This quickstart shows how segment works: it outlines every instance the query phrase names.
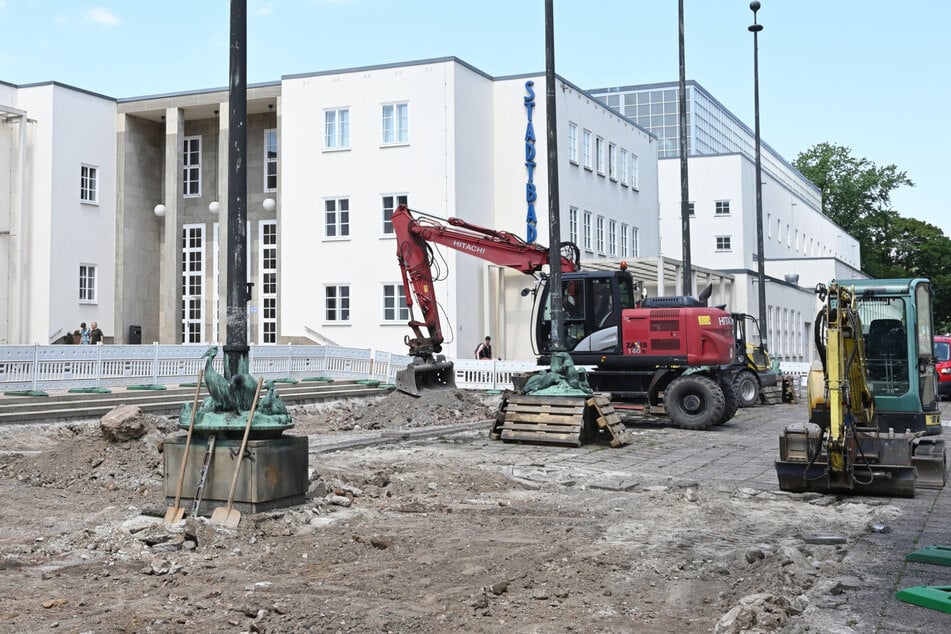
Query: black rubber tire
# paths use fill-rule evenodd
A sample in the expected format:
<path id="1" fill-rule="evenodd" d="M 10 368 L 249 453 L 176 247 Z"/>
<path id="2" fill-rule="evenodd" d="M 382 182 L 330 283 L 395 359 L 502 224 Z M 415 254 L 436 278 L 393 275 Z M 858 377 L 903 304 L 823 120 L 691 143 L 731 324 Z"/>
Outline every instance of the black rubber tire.
<path id="1" fill-rule="evenodd" d="M 738 373 L 734 380 L 734 385 L 739 401 L 740 407 L 750 407 L 758 404 L 760 386 L 757 378 L 755 374 L 747 369 Z"/>
<path id="2" fill-rule="evenodd" d="M 716 381 L 708 377 L 696 374 L 682 376 L 672 381 L 665 391 L 664 403 L 667 414 L 672 424 L 680 428 L 694 430 L 703 430 L 720 423 L 725 407 L 725 400 L 723 391 Z"/>
<path id="3" fill-rule="evenodd" d="M 723 392 L 725 405 L 723 415 L 717 425 L 721 425 L 732 419 L 735 415 L 740 406 L 738 394 L 732 379 L 731 375 L 721 375 L 719 385 Z"/>

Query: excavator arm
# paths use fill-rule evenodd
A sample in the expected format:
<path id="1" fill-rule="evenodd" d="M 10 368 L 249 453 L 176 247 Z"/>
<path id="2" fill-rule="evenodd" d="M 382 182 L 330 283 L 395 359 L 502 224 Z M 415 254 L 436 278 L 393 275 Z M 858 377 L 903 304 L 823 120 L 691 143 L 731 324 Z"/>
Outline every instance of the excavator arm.
<path id="1" fill-rule="evenodd" d="M 440 351 L 444 338 L 439 317 L 434 285 L 432 244 L 438 244 L 529 275 L 537 275 L 550 260 L 548 247 L 526 242 L 514 234 L 478 226 L 457 218 L 444 219 L 408 209 L 407 205 L 400 205 L 393 213 L 391 219 L 397 239 L 397 255 L 406 291 L 406 301 L 411 318 L 408 324 L 414 335 L 405 339 L 412 356 L 427 358 Z M 560 256 L 562 271 L 571 272 L 579 269 L 579 253 L 576 245 L 565 243 L 569 254 Z M 419 308 L 422 317 L 416 320 L 413 311 L 414 300 Z"/>

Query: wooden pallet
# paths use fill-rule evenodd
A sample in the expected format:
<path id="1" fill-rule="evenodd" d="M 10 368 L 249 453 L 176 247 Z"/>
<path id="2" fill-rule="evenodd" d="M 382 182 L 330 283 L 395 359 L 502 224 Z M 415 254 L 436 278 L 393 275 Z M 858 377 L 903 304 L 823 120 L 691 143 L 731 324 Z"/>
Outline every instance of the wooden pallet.
<path id="1" fill-rule="evenodd" d="M 632 441 L 633 438 L 629 430 L 625 427 L 618 414 L 614 409 L 609 398 L 599 395 L 587 399 L 587 403 L 590 411 L 597 414 L 596 422 L 599 427 L 607 430 L 611 438 L 610 443 L 612 447 L 618 447 Z"/>
<path id="2" fill-rule="evenodd" d="M 771 386 L 761 386 L 759 398 L 761 404 L 771 405 L 780 404 L 783 402 L 783 386 L 779 384 Z"/>
<path id="3" fill-rule="evenodd" d="M 580 448 L 583 439 L 585 423 L 584 417 L 586 401 L 585 397 L 526 396 L 513 394 L 504 398 L 493 426 L 492 437 L 508 442 L 516 441 L 566 445 Z"/>

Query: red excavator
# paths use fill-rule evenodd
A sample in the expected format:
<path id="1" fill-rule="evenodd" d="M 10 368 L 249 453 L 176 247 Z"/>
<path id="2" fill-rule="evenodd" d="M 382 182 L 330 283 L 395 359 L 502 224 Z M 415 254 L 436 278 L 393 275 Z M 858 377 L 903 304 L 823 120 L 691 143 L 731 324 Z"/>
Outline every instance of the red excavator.
<path id="1" fill-rule="evenodd" d="M 579 250 L 573 243 L 562 243 L 561 258 L 564 321 L 561 339 L 575 364 L 592 367 L 586 375 L 592 390 L 610 393 L 613 401 L 639 402 L 647 414 L 668 416 L 674 426 L 691 429 L 704 429 L 727 422 L 736 412 L 739 402 L 730 371 L 719 368 L 732 362 L 735 347 L 731 314 L 690 296 L 642 298 L 637 284 L 623 262 L 617 270 L 580 270 Z M 542 269 L 550 264 L 548 247 L 528 243 L 512 233 L 477 226 L 457 218 L 444 219 L 400 206 L 391 215 L 397 239 L 397 257 L 402 272 L 413 336 L 405 339 L 414 362 L 397 376 L 397 389 L 418 396 L 421 390 L 455 386 L 452 363 L 441 354 L 443 337 L 433 283 L 434 243 L 537 277 L 533 312 L 534 348 L 540 365 L 548 365 L 551 359 L 550 338 L 552 325 L 548 276 Z M 414 299 L 422 314 L 419 320 L 413 318 Z"/>

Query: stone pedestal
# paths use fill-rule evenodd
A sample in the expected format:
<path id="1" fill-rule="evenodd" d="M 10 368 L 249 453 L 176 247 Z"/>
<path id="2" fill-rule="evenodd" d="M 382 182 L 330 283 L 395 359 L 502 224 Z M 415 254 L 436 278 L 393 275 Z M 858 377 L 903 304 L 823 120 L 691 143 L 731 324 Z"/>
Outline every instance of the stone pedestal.
<path id="1" fill-rule="evenodd" d="M 280 437 L 248 441 L 236 485 L 233 507 L 244 513 L 254 513 L 303 504 L 308 488 L 308 439 L 304 436 L 284 435 Z M 198 515 L 210 515 L 215 508 L 226 505 L 242 439 L 216 437 Z M 183 491 L 180 504 L 188 514 L 193 514 L 194 499 L 209 438 L 193 436 L 186 462 Z M 183 457 L 186 438 L 183 434 L 166 438 L 164 453 L 164 485 L 167 505 L 173 506 Z"/>

